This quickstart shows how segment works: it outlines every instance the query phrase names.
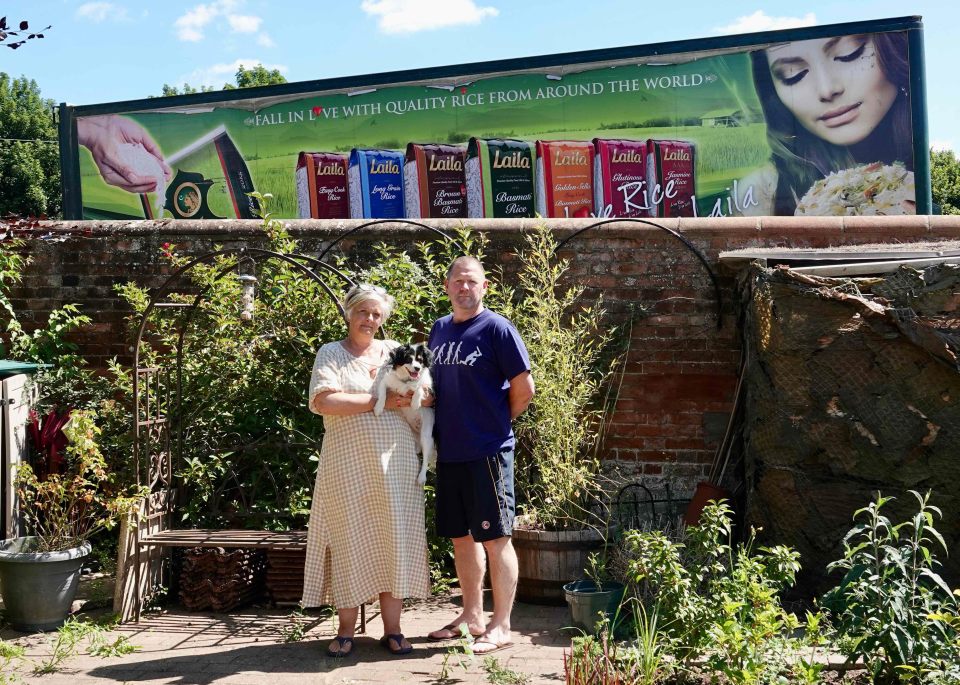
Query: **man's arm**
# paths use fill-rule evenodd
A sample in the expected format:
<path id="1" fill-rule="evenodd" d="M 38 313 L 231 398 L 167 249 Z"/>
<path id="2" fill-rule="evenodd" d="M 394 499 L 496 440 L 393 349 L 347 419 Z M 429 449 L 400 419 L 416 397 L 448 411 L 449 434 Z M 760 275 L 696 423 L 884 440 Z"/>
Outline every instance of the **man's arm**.
<path id="1" fill-rule="evenodd" d="M 519 416 L 529 405 L 534 395 L 535 390 L 533 378 L 529 371 L 525 371 L 510 379 L 509 397 L 509 401 L 511 416 L 511 420 Z"/>

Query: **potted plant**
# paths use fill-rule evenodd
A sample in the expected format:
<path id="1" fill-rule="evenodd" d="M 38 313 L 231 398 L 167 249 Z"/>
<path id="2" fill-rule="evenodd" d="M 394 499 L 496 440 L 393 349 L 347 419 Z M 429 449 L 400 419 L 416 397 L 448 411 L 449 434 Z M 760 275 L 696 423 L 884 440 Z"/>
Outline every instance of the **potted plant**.
<path id="1" fill-rule="evenodd" d="M 564 584 L 583 575 L 588 554 L 605 544 L 608 517 L 594 507 L 603 500 L 597 451 L 606 417 L 615 397 L 614 371 L 618 357 L 612 350 L 615 330 L 605 327 L 606 316 L 601 297 L 591 304 L 584 304 L 584 286 L 561 284 L 570 260 L 555 258 L 556 240 L 543 224 L 527 236 L 528 248 L 520 253 L 519 294 L 507 289 L 498 294 L 503 301 L 496 304 L 516 326 L 528 349 L 537 390 L 529 409 L 514 422 L 517 444 L 516 485 L 520 511 L 512 538 L 519 562 L 518 600 L 530 602 L 564 604 Z"/>
<path id="2" fill-rule="evenodd" d="M 41 480 L 28 463 L 21 464 L 16 474 L 15 485 L 22 518 L 31 535 L 0 541 L 0 587 L 8 621 L 14 629 L 26 632 L 52 630 L 62 625 L 70 611 L 79 583 L 81 563 L 91 549 L 90 538 L 99 531 L 113 526 L 119 511 L 134 501 L 133 497 L 109 495 L 111 480 L 96 441 L 99 431 L 90 412 L 74 411 L 63 431 L 67 438 L 65 473 L 51 474 Z"/>
<path id="3" fill-rule="evenodd" d="M 615 621 L 627 587 L 623 583 L 610 579 L 606 565 L 606 548 L 603 553 L 593 552 L 589 554 L 584 578 L 567 583 L 563 587 L 565 598 L 569 607 L 573 626 L 588 632 L 594 632 L 597 625 L 604 621 Z"/>

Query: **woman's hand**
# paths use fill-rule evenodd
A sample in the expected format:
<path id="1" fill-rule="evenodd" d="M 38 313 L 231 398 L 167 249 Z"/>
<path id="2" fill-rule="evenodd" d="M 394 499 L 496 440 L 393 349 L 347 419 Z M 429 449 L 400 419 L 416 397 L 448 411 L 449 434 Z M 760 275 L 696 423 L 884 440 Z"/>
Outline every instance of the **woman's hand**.
<path id="1" fill-rule="evenodd" d="M 404 394 L 401 394 L 388 390 L 385 404 L 385 408 L 390 409 L 396 409 L 409 407 L 411 405 L 412 391 Z"/>
<path id="2" fill-rule="evenodd" d="M 423 393 L 423 398 L 421 402 L 421 407 L 433 407 L 435 403 L 435 397 L 433 393 L 428 389 Z"/>

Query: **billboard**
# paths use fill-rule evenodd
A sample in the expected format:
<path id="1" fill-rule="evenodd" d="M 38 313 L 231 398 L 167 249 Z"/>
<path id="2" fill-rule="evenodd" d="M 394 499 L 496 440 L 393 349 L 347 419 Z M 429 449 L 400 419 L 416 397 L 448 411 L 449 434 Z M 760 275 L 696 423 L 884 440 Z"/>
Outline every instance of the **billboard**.
<path id="1" fill-rule="evenodd" d="M 61 106 L 61 148 L 66 218 L 253 218 L 258 209 L 250 191 L 273 194 L 272 210 L 278 217 L 369 218 L 595 217 L 647 217 L 787 215 L 873 215 L 930 212 L 921 23 L 917 16 L 363 76 L 81 107 Z"/>

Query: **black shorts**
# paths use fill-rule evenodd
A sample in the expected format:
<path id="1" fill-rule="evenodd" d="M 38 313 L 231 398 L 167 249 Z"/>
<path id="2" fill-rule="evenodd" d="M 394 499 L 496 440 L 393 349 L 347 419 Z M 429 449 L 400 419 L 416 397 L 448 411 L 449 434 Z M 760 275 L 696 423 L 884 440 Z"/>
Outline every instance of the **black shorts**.
<path id="1" fill-rule="evenodd" d="M 438 535 L 451 538 L 463 537 L 469 534 L 479 543 L 511 535 L 515 514 L 514 473 L 514 454 L 512 450 L 506 450 L 489 457 L 467 462 L 437 462 L 436 503 L 436 528 Z"/>

